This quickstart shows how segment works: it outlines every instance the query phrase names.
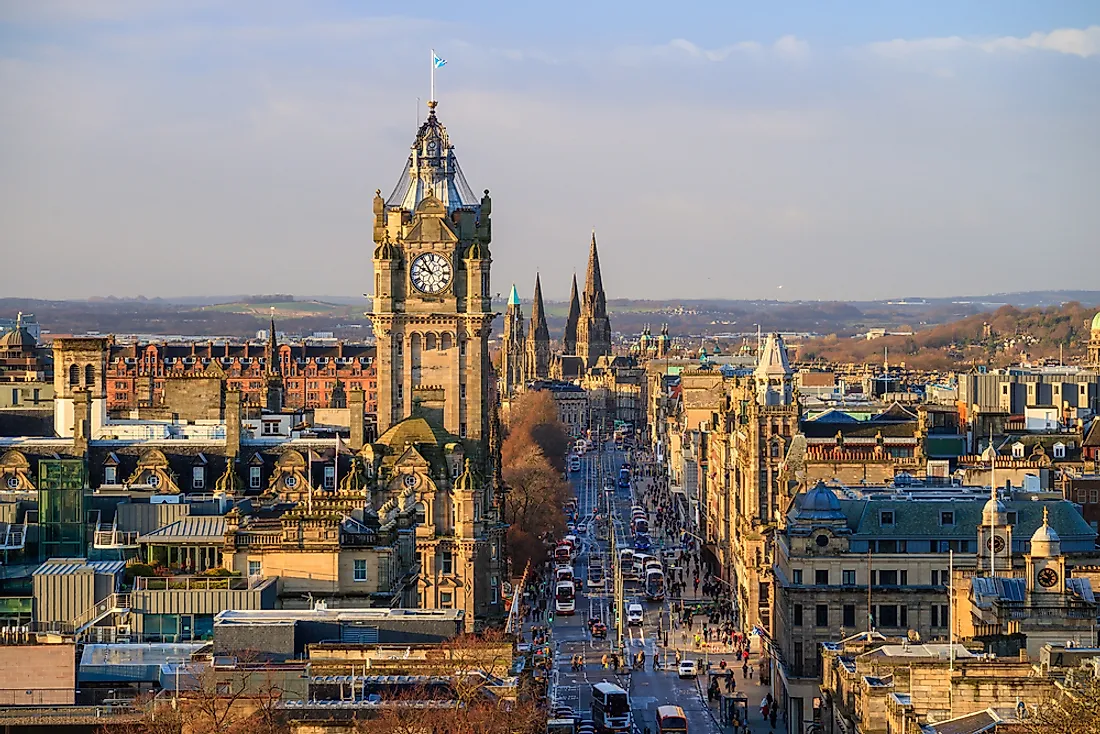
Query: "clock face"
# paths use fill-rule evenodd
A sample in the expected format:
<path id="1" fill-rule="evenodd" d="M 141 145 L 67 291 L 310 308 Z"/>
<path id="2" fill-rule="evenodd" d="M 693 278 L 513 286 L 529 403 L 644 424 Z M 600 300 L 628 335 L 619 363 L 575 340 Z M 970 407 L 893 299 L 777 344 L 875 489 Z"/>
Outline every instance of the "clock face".
<path id="1" fill-rule="evenodd" d="M 406 474 L 403 478 L 403 482 L 406 487 L 410 488 L 414 488 L 417 483 L 417 477 L 413 474 Z"/>
<path id="2" fill-rule="evenodd" d="M 987 547 L 991 548 L 995 553 L 999 553 L 1003 551 L 1005 547 L 1005 541 L 1003 537 L 998 535 L 995 535 L 987 541 Z"/>
<path id="3" fill-rule="evenodd" d="M 1047 567 L 1042 569 L 1037 576 L 1037 580 L 1040 585 L 1045 588 L 1051 588 L 1059 581 L 1059 575 L 1055 569 Z"/>
<path id="4" fill-rule="evenodd" d="M 437 152 L 438 146 L 437 142 L 433 139 L 428 142 L 427 147 L 428 152 L 433 155 Z"/>
<path id="5" fill-rule="evenodd" d="M 420 256 L 413 261 L 410 271 L 410 278 L 415 288 L 424 293 L 431 294 L 437 294 L 446 289 L 452 279 L 452 270 L 450 262 L 442 255 L 435 253 L 427 253 Z"/>

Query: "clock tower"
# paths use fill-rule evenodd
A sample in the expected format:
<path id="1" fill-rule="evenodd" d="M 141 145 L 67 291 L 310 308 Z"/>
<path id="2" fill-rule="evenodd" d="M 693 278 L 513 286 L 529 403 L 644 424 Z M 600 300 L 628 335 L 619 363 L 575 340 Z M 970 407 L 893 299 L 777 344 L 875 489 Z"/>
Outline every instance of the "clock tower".
<path id="1" fill-rule="evenodd" d="M 434 424 L 459 437 L 483 444 L 488 435 L 488 339 L 492 323 L 490 279 L 491 201 L 487 190 L 477 198 L 464 178 L 446 129 L 436 117 L 436 102 L 430 100 L 428 117 L 418 130 L 402 175 L 388 200 L 377 191 L 373 203 L 374 275 L 373 309 L 370 314 L 378 349 L 378 428 L 381 433 L 416 412 Z"/>
<path id="2" fill-rule="evenodd" d="M 1032 536 L 1029 551 L 1025 556 L 1027 579 L 1027 589 L 1030 594 L 1064 594 L 1066 586 L 1065 579 L 1065 559 L 1060 550 L 1060 538 L 1049 524 L 1049 508 L 1043 507 L 1043 523 Z"/>
<path id="3" fill-rule="evenodd" d="M 1012 527 L 1009 523 L 1007 509 L 998 497 L 995 486 L 991 491 L 991 496 L 983 508 L 982 523 L 977 529 L 978 549 L 977 547 L 978 567 L 985 575 L 1012 577 Z"/>

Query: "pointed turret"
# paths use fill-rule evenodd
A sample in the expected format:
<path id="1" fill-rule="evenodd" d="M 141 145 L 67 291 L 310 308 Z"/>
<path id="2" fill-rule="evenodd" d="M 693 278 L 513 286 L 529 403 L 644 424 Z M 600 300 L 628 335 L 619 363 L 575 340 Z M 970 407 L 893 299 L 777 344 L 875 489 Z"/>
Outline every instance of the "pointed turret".
<path id="1" fill-rule="evenodd" d="M 578 326 L 581 312 L 581 308 L 577 284 L 576 273 L 573 274 L 570 296 L 570 305 L 565 327 L 563 342 L 563 353 L 567 355 L 576 355 Z"/>
<path id="2" fill-rule="evenodd" d="M 758 364 L 754 372 L 758 395 L 759 405 L 790 405 L 792 400 L 792 379 L 793 371 L 790 366 L 787 351 L 781 336 L 777 333 L 771 333 L 767 338 L 758 360 Z"/>
<path id="3" fill-rule="evenodd" d="M 278 353 L 275 322 L 274 315 L 275 307 L 271 307 L 270 312 L 270 321 L 267 342 L 265 346 L 265 357 L 267 374 L 272 375 L 281 373 L 280 367 L 278 363 Z"/>
<path id="4" fill-rule="evenodd" d="M 511 396 L 521 389 L 525 382 L 525 349 L 524 318 L 516 286 L 513 283 L 504 320 L 501 357 L 501 369 L 502 393 L 506 396 Z"/>
<path id="5" fill-rule="evenodd" d="M 581 313 L 578 325 L 577 340 L 577 354 L 584 359 L 586 368 L 591 368 L 601 356 L 611 356 L 611 328 L 606 309 L 606 296 L 604 292 L 595 233 L 593 232 L 590 247 L 585 289 L 581 304 Z"/>
<path id="6" fill-rule="evenodd" d="M 527 378 L 540 380 L 549 378 L 550 351 L 550 340 L 542 294 L 540 276 L 536 273 L 536 279 L 530 324 L 527 340 Z"/>

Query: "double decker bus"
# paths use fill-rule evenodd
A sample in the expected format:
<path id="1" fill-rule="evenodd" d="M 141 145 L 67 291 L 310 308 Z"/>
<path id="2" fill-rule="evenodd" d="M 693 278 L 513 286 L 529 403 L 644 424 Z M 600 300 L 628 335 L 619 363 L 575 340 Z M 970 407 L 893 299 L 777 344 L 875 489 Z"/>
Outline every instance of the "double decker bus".
<path id="1" fill-rule="evenodd" d="M 555 589 L 555 609 L 558 614 L 567 616 L 575 614 L 576 608 L 574 581 L 570 580 L 562 580 L 557 582 Z"/>
<path id="2" fill-rule="evenodd" d="M 622 687 L 606 681 L 593 685 L 591 710 L 593 723 L 600 734 L 619 733 L 629 732 L 632 728 L 632 718 L 628 694 Z"/>
<path id="3" fill-rule="evenodd" d="M 673 705 L 663 705 L 658 707 L 656 717 L 658 734 L 687 734 L 688 730 L 688 725 L 685 713 L 681 707 Z"/>
<path id="4" fill-rule="evenodd" d="M 645 594 L 648 601 L 659 601 L 664 599 L 665 593 L 665 580 L 663 571 L 658 568 L 650 568 L 646 571 L 645 580 Z"/>

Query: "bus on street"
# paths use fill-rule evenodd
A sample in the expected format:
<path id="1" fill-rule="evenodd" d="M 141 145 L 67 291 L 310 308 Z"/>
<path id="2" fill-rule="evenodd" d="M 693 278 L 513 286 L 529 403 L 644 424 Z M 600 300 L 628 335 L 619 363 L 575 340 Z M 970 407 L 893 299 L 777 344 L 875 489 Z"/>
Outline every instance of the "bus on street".
<path id="1" fill-rule="evenodd" d="M 665 583 L 663 571 L 657 568 L 651 568 L 646 571 L 645 582 L 645 595 L 648 601 L 659 601 L 664 599 L 665 593 Z"/>
<path id="2" fill-rule="evenodd" d="M 685 712 L 681 707 L 673 705 L 662 705 L 657 708 L 657 734 L 687 734 L 688 730 L 688 725 Z"/>
<path id="3" fill-rule="evenodd" d="M 599 734 L 620 733 L 629 732 L 632 728 L 632 719 L 628 694 L 624 689 L 615 684 L 604 681 L 593 685 L 591 709 L 593 722 Z"/>
<path id="4" fill-rule="evenodd" d="M 558 614 L 565 616 L 569 616 L 575 614 L 576 609 L 575 592 L 575 587 L 572 580 L 563 580 L 557 582 L 555 590 L 555 609 Z"/>

